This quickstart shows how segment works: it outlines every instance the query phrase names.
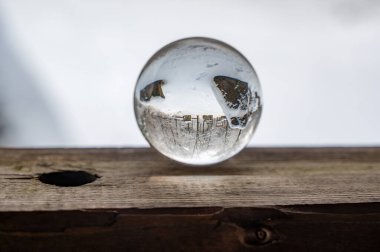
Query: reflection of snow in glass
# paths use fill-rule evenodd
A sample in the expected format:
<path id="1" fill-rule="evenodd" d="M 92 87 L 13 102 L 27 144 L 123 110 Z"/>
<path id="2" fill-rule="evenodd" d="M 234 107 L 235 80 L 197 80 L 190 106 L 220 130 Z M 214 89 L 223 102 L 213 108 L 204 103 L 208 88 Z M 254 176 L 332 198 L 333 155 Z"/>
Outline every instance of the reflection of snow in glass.
<path id="1" fill-rule="evenodd" d="M 256 73 L 248 61 L 238 52 L 228 45 L 216 40 L 205 38 L 189 38 L 174 42 L 161 49 L 151 58 L 143 69 L 136 85 L 134 102 L 137 121 L 142 132 L 150 144 L 163 154 L 180 162 L 198 165 L 210 164 L 223 161 L 239 152 L 249 141 L 259 121 L 262 109 L 261 88 Z"/>

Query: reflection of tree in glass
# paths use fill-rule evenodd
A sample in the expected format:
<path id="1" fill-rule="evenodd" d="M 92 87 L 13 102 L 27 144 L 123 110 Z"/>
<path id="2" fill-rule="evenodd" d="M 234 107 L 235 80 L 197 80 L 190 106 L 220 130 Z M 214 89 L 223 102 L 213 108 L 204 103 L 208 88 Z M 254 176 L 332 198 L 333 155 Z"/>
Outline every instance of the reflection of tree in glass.
<path id="1" fill-rule="evenodd" d="M 231 109 L 235 109 L 246 110 L 251 102 L 250 97 L 251 99 L 251 93 L 248 87 L 248 83 L 231 77 L 223 76 L 214 76 L 214 82 L 216 83 L 216 87 L 221 91 L 224 98 L 227 104 Z"/>
<path id="2" fill-rule="evenodd" d="M 223 97 L 222 99 L 224 100 L 221 105 L 226 113 L 227 114 L 226 110 L 230 110 L 234 113 L 238 113 L 240 115 L 235 115 L 230 117 L 230 123 L 235 126 L 245 127 L 248 122 L 249 116 L 252 112 L 252 104 L 253 100 L 252 93 L 248 85 L 248 83 L 235 78 L 224 76 L 215 76 L 214 79 L 215 84 L 218 89 Z M 255 98 L 258 98 L 257 92 L 255 92 Z M 241 116 L 240 111 L 244 113 Z"/>
<path id="3" fill-rule="evenodd" d="M 150 134 L 150 141 L 154 144 L 161 144 L 162 150 L 175 152 L 185 158 L 197 158 L 201 156 L 207 156 L 207 152 L 214 153 L 220 153 L 229 148 L 234 148 L 240 144 L 238 140 L 247 136 L 250 132 L 230 127 L 226 116 L 210 115 L 177 115 L 167 114 L 156 110 L 148 105 L 140 108 L 143 115 L 141 118 L 144 126 L 144 130 Z M 256 125 L 261 115 L 261 106 L 255 111 L 248 114 L 248 124 L 252 124 Z"/>
<path id="4" fill-rule="evenodd" d="M 158 80 L 149 84 L 141 90 L 140 91 L 140 101 L 144 101 L 146 102 L 150 100 L 152 96 L 154 97 L 158 97 L 165 98 L 161 87 L 165 82 L 162 80 Z"/>

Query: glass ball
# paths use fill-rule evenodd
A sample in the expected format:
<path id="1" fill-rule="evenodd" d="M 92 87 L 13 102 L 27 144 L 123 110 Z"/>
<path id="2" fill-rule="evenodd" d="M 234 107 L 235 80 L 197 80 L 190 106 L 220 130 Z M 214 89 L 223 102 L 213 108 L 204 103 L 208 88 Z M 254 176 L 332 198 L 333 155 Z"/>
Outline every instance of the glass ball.
<path id="1" fill-rule="evenodd" d="M 165 156 L 185 164 L 198 165 L 208 165 L 223 161 L 233 156 L 243 149 L 249 142 L 260 119 L 263 104 L 261 87 L 254 69 L 245 57 L 234 48 L 220 41 L 208 38 L 194 37 L 176 41 L 164 47 L 151 57 L 144 67 L 137 81 L 134 94 L 134 106 L 136 119 L 142 133 L 150 144 Z"/>

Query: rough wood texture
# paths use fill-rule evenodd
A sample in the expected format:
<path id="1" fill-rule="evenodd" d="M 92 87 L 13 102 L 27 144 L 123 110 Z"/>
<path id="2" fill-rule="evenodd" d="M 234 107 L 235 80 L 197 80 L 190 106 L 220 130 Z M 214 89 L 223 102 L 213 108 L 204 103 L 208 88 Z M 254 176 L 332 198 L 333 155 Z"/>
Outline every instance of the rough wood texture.
<path id="1" fill-rule="evenodd" d="M 149 149 L 68 149 L 22 150 L 0 149 L 0 211 L 33 211 L 123 208 L 214 207 L 255 207 L 281 205 L 354 203 L 380 202 L 380 148 L 301 148 L 267 149 L 247 149 L 235 157 L 221 164 L 209 167 L 188 167 L 169 160 Z M 42 183 L 37 179 L 39 174 L 61 170 L 80 170 L 95 174 L 100 177 L 92 183 L 76 187 L 59 187 Z"/>
<path id="2" fill-rule="evenodd" d="M 171 161 L 148 149 L 74 149 L 22 150 L 0 149 L 0 251 L 258 251 L 380 251 L 380 148 L 342 148 L 288 149 L 247 149 L 237 156 L 223 163 L 210 167 L 187 167 Z M 92 183 L 74 187 L 62 187 L 46 184 L 77 185 L 83 182 L 83 178 Z M 76 172 L 53 173 L 60 171 L 82 171 Z"/>
<path id="3" fill-rule="evenodd" d="M 379 237 L 380 229 L 380 204 L 358 204 L 295 206 L 263 208 L 232 208 L 226 209 L 216 208 L 156 209 L 147 210 L 130 209 L 124 210 L 59 211 L 53 212 L 16 212 L 0 213 L 0 251 L 146 251 L 298 251 L 345 251 L 375 251 L 379 251 L 380 243 Z"/>

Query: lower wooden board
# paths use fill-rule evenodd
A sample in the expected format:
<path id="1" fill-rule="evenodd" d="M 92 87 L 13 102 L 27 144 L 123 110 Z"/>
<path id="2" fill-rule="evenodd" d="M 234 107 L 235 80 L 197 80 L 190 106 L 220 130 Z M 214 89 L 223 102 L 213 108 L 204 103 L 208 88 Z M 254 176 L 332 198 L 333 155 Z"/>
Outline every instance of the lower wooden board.
<path id="1" fill-rule="evenodd" d="M 368 204 L 348 204 L 328 205 L 246 208 L 184 208 L 83 210 L 40 212 L 16 212 L 0 213 L 0 251 L 310 251 L 379 251 L 380 245 L 380 204 L 376 203 Z"/>

